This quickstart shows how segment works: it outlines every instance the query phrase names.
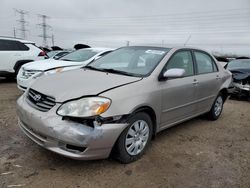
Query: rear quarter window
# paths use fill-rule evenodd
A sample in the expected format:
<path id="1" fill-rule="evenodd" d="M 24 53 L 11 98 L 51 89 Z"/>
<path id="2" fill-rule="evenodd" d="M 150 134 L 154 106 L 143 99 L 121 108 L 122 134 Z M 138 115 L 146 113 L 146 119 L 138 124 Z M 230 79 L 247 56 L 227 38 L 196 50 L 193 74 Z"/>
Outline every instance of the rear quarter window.
<path id="1" fill-rule="evenodd" d="M 20 42 L 19 43 L 19 50 L 22 51 L 28 51 L 29 49 L 29 47 L 27 45 Z"/>
<path id="2" fill-rule="evenodd" d="M 194 54 L 196 62 L 197 68 L 197 72 L 198 74 L 202 74 L 216 72 L 218 71 L 218 69 L 216 64 L 212 57 L 206 53 L 205 52 L 195 51 Z"/>
<path id="3" fill-rule="evenodd" d="M 24 44 L 18 41 L 10 40 L 8 40 L 0 39 L 0 51 L 26 51 L 30 49 Z"/>

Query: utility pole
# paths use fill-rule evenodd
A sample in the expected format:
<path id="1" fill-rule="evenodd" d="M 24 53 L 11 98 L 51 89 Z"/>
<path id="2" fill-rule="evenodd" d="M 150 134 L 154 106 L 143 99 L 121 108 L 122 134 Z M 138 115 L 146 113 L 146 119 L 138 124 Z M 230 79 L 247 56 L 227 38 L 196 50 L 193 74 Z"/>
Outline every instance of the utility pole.
<path id="1" fill-rule="evenodd" d="M 193 36 L 190 34 L 184 44 L 184 46 L 186 46 L 191 38 Z"/>
<path id="2" fill-rule="evenodd" d="M 20 24 L 20 28 L 18 30 L 22 31 L 21 32 L 21 37 L 22 39 L 26 39 L 26 32 L 29 30 L 26 30 L 26 26 L 28 22 L 25 20 L 25 16 L 29 13 L 27 11 L 15 9 L 14 8 L 15 12 L 15 13 L 19 14 L 20 17 L 19 20 L 16 21 Z"/>
<path id="3" fill-rule="evenodd" d="M 49 17 L 45 15 L 40 15 L 39 13 L 38 17 L 42 19 L 42 23 L 38 24 L 42 29 L 42 35 L 40 35 L 38 36 L 43 38 L 43 46 L 46 47 L 48 46 L 47 39 L 50 38 L 52 38 L 46 33 L 48 33 L 48 29 L 52 28 L 51 27 L 51 26 L 47 24 L 47 20 Z"/>
<path id="4" fill-rule="evenodd" d="M 53 33 L 51 38 L 52 40 L 52 46 L 55 46 L 54 34 Z"/>
<path id="5" fill-rule="evenodd" d="M 164 40 L 162 40 L 162 48 L 164 45 Z"/>
<path id="6" fill-rule="evenodd" d="M 14 38 L 16 38 L 16 28 L 14 26 L 13 30 Z"/>

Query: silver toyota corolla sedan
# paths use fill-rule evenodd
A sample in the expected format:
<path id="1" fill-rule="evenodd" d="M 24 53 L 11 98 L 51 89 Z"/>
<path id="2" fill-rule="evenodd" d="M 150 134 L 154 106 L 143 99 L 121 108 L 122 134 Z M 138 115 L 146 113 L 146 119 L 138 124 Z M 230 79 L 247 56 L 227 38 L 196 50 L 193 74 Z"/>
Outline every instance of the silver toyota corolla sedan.
<path id="1" fill-rule="evenodd" d="M 71 158 L 84 160 L 108 158 L 111 154 L 122 163 L 128 163 L 139 159 L 144 153 L 152 138 L 159 132 L 174 125 L 203 114 L 207 114 L 210 119 L 215 120 L 221 115 L 224 103 L 228 95 L 227 89 L 231 81 L 231 73 L 223 68 L 207 51 L 191 48 L 172 48 L 136 46 L 121 48 L 97 60 L 81 69 L 43 77 L 37 80 L 17 101 L 17 111 L 19 118 L 19 124 L 24 133 L 37 144 L 52 151 Z"/>

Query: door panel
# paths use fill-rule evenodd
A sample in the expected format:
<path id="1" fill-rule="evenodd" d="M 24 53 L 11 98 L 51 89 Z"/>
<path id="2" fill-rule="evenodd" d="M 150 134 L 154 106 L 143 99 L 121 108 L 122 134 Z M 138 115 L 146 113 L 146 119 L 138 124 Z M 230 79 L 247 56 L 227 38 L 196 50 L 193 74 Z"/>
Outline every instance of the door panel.
<path id="1" fill-rule="evenodd" d="M 16 64 L 17 59 L 20 59 L 21 55 L 21 51 L 19 51 L 19 46 L 17 42 L 16 41 L 6 40 L 2 40 L 1 38 L 0 43 L 0 56 L 1 54 L 0 67 L 1 71 L 14 72 L 14 69 L 13 69 L 15 62 Z"/>
<path id="2" fill-rule="evenodd" d="M 161 83 L 162 95 L 162 105 L 161 124 L 161 128 L 164 128 L 170 126 L 176 122 L 180 121 L 189 117 L 192 116 L 195 108 L 195 104 L 194 102 L 196 98 L 195 96 L 196 86 L 193 82 L 194 80 L 194 65 L 192 56 L 191 51 L 187 50 L 182 50 L 176 52 L 170 59 L 167 63 L 162 72 L 164 72 L 170 69 L 177 68 L 184 69 L 185 73 L 183 78 L 168 79 L 167 81 Z"/>
<path id="3" fill-rule="evenodd" d="M 198 75 L 195 77 L 198 82 L 197 86 L 197 90 L 196 94 L 197 98 L 197 105 L 195 111 L 199 113 L 200 112 L 209 111 L 218 93 L 220 85 L 218 81 L 217 82 L 217 77 L 218 73 L 214 72 L 215 73 L 211 73 Z"/>
<path id="4" fill-rule="evenodd" d="M 0 61 L 0 69 L 1 71 L 14 72 L 14 65 L 18 59 L 19 59 L 21 55 L 20 56 L 19 52 L 9 51 L 0 51 L 1 60 Z"/>
<path id="5" fill-rule="evenodd" d="M 164 83 L 162 83 L 162 108 L 161 123 L 161 127 L 166 127 L 176 122 L 184 119 L 189 117 L 193 115 L 195 107 L 195 95 L 196 87 L 193 83 L 194 78 L 195 77 L 192 76 L 188 77 L 177 79 L 168 80 Z"/>
<path id="6" fill-rule="evenodd" d="M 204 112 L 209 111 L 218 93 L 220 85 L 219 73 L 214 61 L 212 57 L 208 54 L 204 52 L 200 51 L 194 51 L 195 63 L 196 61 L 197 75 L 196 74 L 195 78 L 197 81 L 197 90 L 196 94 L 197 98 L 197 106 L 195 110 L 197 112 Z"/>

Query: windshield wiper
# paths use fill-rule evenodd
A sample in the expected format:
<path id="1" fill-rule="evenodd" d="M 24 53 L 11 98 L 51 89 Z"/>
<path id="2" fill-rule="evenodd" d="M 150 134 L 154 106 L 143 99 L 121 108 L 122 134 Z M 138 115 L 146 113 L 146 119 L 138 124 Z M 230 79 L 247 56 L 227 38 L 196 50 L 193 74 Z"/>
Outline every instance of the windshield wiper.
<path id="1" fill-rule="evenodd" d="M 103 72 L 112 73 L 124 75 L 137 77 L 141 77 L 141 75 L 132 73 L 130 73 L 123 71 L 110 68 L 97 68 L 92 66 L 88 66 L 88 65 L 82 68 L 87 68 L 87 69 L 99 71 Z"/>
<path id="2" fill-rule="evenodd" d="M 60 60 L 67 61 L 71 61 L 73 60 L 65 59 L 61 59 Z"/>
<path id="3" fill-rule="evenodd" d="M 88 65 L 81 68 L 85 69 L 86 68 L 92 70 L 100 71 L 105 72 L 101 69 L 99 69 L 92 66 L 88 66 Z"/>
<path id="4" fill-rule="evenodd" d="M 130 76 L 137 76 L 135 77 L 142 76 L 137 74 L 127 72 L 125 71 L 118 70 L 110 68 L 103 68 L 105 69 L 100 69 L 106 72 L 111 73 L 120 74 Z"/>

